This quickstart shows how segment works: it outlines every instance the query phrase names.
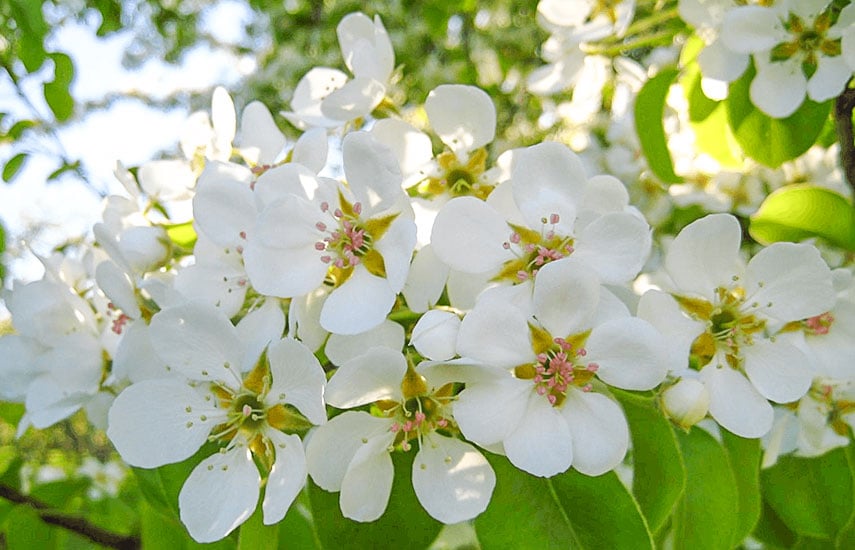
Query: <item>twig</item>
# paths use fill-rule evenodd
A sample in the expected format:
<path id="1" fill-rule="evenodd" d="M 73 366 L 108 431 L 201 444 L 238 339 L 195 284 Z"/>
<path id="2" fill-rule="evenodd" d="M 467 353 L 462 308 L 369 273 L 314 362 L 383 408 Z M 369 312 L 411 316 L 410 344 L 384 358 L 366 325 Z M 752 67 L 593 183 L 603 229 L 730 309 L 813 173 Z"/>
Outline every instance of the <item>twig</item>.
<path id="1" fill-rule="evenodd" d="M 34 509 L 45 523 L 57 526 L 76 533 L 94 542 L 104 546 L 121 550 L 130 550 L 140 548 L 140 539 L 135 536 L 126 536 L 107 531 L 91 523 L 84 518 L 68 515 L 53 509 L 46 504 L 5 485 L 0 485 L 0 497 L 14 503 L 28 505 Z"/>
<path id="2" fill-rule="evenodd" d="M 852 116 L 855 109 L 855 88 L 847 88 L 837 99 L 835 103 L 835 120 L 837 133 L 840 146 L 840 156 L 841 164 L 846 179 L 850 187 L 855 191 L 855 131 L 853 128 Z"/>

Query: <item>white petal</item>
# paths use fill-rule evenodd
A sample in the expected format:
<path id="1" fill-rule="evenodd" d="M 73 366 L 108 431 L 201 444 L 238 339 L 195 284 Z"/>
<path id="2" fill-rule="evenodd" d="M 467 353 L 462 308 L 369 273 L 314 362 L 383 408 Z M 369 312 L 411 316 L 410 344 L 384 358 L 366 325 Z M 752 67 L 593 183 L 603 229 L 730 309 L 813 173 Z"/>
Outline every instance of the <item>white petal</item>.
<path id="1" fill-rule="evenodd" d="M 324 349 L 327 358 L 335 365 L 340 365 L 362 354 L 368 349 L 377 346 L 385 347 L 397 351 L 403 349 L 405 342 L 405 335 L 403 326 L 393 321 L 385 320 L 380 325 L 366 332 L 354 335 L 331 334 Z"/>
<path id="2" fill-rule="evenodd" d="M 347 75 L 340 70 L 324 67 L 315 67 L 302 77 L 294 91 L 291 102 L 291 107 L 295 112 L 290 113 L 286 112 L 282 113 L 287 119 L 302 129 L 306 124 L 333 127 L 339 125 L 341 121 L 337 120 L 331 120 L 321 114 L 321 101 L 333 91 L 342 87 L 347 81 Z"/>
<path id="3" fill-rule="evenodd" d="M 830 57 L 824 56 L 820 56 L 818 62 L 818 68 L 808 82 L 807 91 L 810 98 L 817 102 L 823 102 L 838 96 L 842 93 L 852 75 L 854 69 L 848 65 L 845 59 L 841 56 Z"/>
<path id="4" fill-rule="evenodd" d="M 763 436 L 771 429 L 773 420 L 773 409 L 766 399 L 760 394 L 744 375 L 727 366 L 719 367 L 714 362 L 701 370 L 701 378 L 710 393 L 710 413 L 721 426 L 737 435 L 747 438 L 757 438 Z"/>
<path id="5" fill-rule="evenodd" d="M 275 450 L 275 459 L 266 483 L 265 494 L 262 504 L 263 516 L 263 522 L 267 525 L 277 523 L 282 520 L 296 497 L 305 484 L 307 472 L 306 459 L 302 442 L 297 435 L 288 435 L 275 430 L 269 430 L 264 433 L 270 440 Z"/>
<path id="6" fill-rule="evenodd" d="M 373 328 L 382 323 L 394 305 L 396 294 L 386 279 L 372 275 L 363 266 L 357 266 L 349 279 L 328 296 L 321 311 L 320 324 L 326 331 L 342 334 L 357 334 Z"/>
<path id="7" fill-rule="evenodd" d="M 581 209 L 593 211 L 600 214 L 604 214 L 610 212 L 621 212 L 629 205 L 629 195 L 627 189 L 621 181 L 615 177 L 610 175 L 596 175 L 588 180 L 581 202 Z"/>
<path id="8" fill-rule="evenodd" d="M 268 165 L 273 163 L 282 151 L 286 143 L 286 138 L 277 127 L 269 110 L 264 104 L 258 101 L 253 101 L 245 107 L 242 113 L 240 134 L 238 142 L 242 154 L 251 165 Z"/>
<path id="9" fill-rule="evenodd" d="M 34 359 L 43 349 L 36 341 L 19 335 L 3 335 L 0 339 L 0 357 L 4 357 L 0 364 L 0 376 L 4 382 L 0 388 L 0 398 L 16 402 L 23 401 L 26 395 L 27 389 L 34 378 L 40 374 L 33 366 Z"/>
<path id="10" fill-rule="evenodd" d="M 544 142 L 522 150 L 515 154 L 511 177 L 514 200 L 531 228 L 540 228 L 542 218 L 549 219 L 552 214 L 559 214 L 559 220 L 554 229 L 560 235 L 573 236 L 577 211 L 585 190 L 587 178 L 581 160 L 565 145 L 554 142 Z"/>
<path id="11" fill-rule="evenodd" d="M 211 119 L 216 138 L 216 147 L 226 160 L 230 155 L 232 142 L 236 132 L 236 116 L 234 104 L 228 92 L 223 87 L 217 86 L 213 92 L 211 110 Z"/>
<path id="12" fill-rule="evenodd" d="M 199 226 L 206 236 L 222 247 L 234 247 L 245 243 L 246 233 L 251 230 L 255 223 L 257 211 L 252 191 L 245 182 L 229 178 L 229 174 L 219 170 L 221 165 L 210 163 L 200 177 L 197 192 L 193 200 L 194 215 Z"/>
<path id="13" fill-rule="evenodd" d="M 427 164 L 433 157 L 431 141 L 428 135 L 418 130 L 407 122 L 392 118 L 385 118 L 377 121 L 369 132 L 379 142 L 390 148 L 395 154 L 402 172 L 405 175 L 413 174 Z"/>
<path id="14" fill-rule="evenodd" d="M 235 254 L 230 254 L 237 262 L 229 261 L 229 254 L 223 254 L 217 258 L 209 260 L 204 259 L 197 246 L 196 256 L 197 263 L 180 270 L 173 281 L 174 289 L 186 300 L 204 302 L 211 306 L 220 308 L 228 318 L 238 314 L 244 303 L 248 279 L 239 257 Z"/>
<path id="15" fill-rule="evenodd" d="M 731 51 L 719 36 L 715 41 L 702 50 L 698 56 L 697 61 L 705 78 L 719 81 L 732 82 L 738 79 L 748 67 L 750 59 L 748 54 Z"/>
<path id="16" fill-rule="evenodd" d="M 477 87 L 465 85 L 440 85 L 429 93 L 424 105 L 430 124 L 442 141 L 457 153 L 472 150 L 492 142 L 495 136 L 496 111 L 490 96 Z"/>
<path id="17" fill-rule="evenodd" d="M 347 66 L 356 75 L 362 75 L 371 76 L 380 80 L 387 80 L 394 67 L 394 52 L 387 33 L 379 17 L 375 16 L 373 21 L 360 11 L 346 15 L 340 22 L 336 30 L 343 57 Z"/>
<path id="18" fill-rule="evenodd" d="M 385 435 L 375 436 L 359 448 L 350 463 L 341 485 L 340 506 L 343 515 L 356 521 L 369 522 L 378 519 L 386 509 L 391 492 L 394 471 L 392 461 L 388 449 L 396 434 L 389 433 Z"/>
<path id="19" fill-rule="evenodd" d="M 400 292 L 406 282 L 410 267 L 410 263 L 416 243 L 416 226 L 412 219 L 399 215 L 392 223 L 383 237 L 375 245 L 375 249 L 383 256 L 386 276 L 390 288 L 395 292 Z"/>
<path id="20" fill-rule="evenodd" d="M 517 467 L 533 475 L 544 477 L 550 477 L 567 470 L 573 461 L 574 447 L 570 430 L 565 419 L 558 409 L 554 408 L 545 397 L 529 391 L 526 410 L 516 427 L 503 441 L 505 451 L 509 460 Z"/>
<path id="21" fill-rule="evenodd" d="M 613 469 L 624 459 L 629 443 L 629 430 L 622 410 L 616 403 L 602 394 L 582 392 L 571 388 L 563 405 L 562 412 L 571 431 L 574 451 L 573 468 L 586 475 L 593 476 L 600 475 Z"/>
<path id="22" fill-rule="evenodd" d="M 451 200 L 443 206 L 437 215 L 431 232 L 431 244 L 438 257 L 453 269 L 469 273 L 481 273 L 498 268 L 503 262 L 513 258 L 503 247 L 503 243 L 509 238 L 511 231 L 504 219 L 496 210 L 482 201 L 473 197 L 460 197 Z"/>
<path id="23" fill-rule="evenodd" d="M 431 516 L 444 523 L 451 524 L 471 519 L 483 512 L 489 503 L 495 484 L 495 474 L 484 456 L 468 443 L 436 434 L 430 434 L 424 441 L 415 458 L 412 473 L 413 487 L 420 503 Z"/>
<path id="24" fill-rule="evenodd" d="M 533 298 L 536 317 L 547 331 L 555 337 L 564 337 L 580 333 L 590 328 L 599 299 L 599 278 L 581 262 L 576 262 L 574 257 L 549 263 L 539 270 L 535 279 Z"/>
<path id="25" fill-rule="evenodd" d="M 342 141 L 342 152 L 346 179 L 357 200 L 364 206 L 380 211 L 391 207 L 405 195 L 401 187 L 402 175 L 395 156 L 391 149 L 376 140 L 368 132 L 351 132 Z"/>
<path id="26" fill-rule="evenodd" d="M 169 378 L 145 380 L 129 386 L 116 398 L 109 412 L 107 434 L 125 462 L 138 467 L 153 468 L 183 460 L 193 455 L 205 442 L 213 427 L 222 419 L 223 415 L 210 405 L 197 391 L 181 380 Z M 207 421 L 200 420 L 202 415 L 206 415 Z"/>
<path id="27" fill-rule="evenodd" d="M 534 361 L 535 355 L 532 349 L 529 333 L 528 320 L 529 316 L 522 310 L 506 302 L 497 294 L 484 295 L 473 310 L 463 319 L 458 336 L 458 352 L 461 356 L 473 358 L 488 364 L 508 368 Z"/>
<path id="28" fill-rule="evenodd" d="M 411 339 L 411 343 L 421 355 L 430 359 L 440 361 L 450 359 L 456 355 L 457 336 L 461 323 L 460 318 L 452 312 L 441 310 L 430 310 L 421 317 L 413 329 Z"/>
<path id="29" fill-rule="evenodd" d="M 793 114 L 804 101 L 807 88 L 807 81 L 798 62 L 792 59 L 785 62 L 778 62 L 765 64 L 757 63 L 758 72 L 750 84 L 749 93 L 751 100 L 761 111 L 774 118 L 784 118 Z"/>
<path id="30" fill-rule="evenodd" d="M 150 326 L 150 335 L 152 342 L 157 342 L 156 351 L 161 359 L 175 372 L 194 380 L 215 381 L 224 381 L 231 387 L 235 388 L 240 386 L 241 377 L 238 373 L 243 356 L 243 345 L 237 336 L 235 328 L 221 310 L 202 303 L 192 302 L 162 310 L 153 317 Z"/>
<path id="31" fill-rule="evenodd" d="M 179 495 L 179 507 L 181 519 L 196 542 L 212 542 L 223 538 L 252 515 L 258 501 L 261 478 L 247 447 L 239 445 L 225 453 L 216 453 L 202 461 L 191 473 L 185 482 Z"/>
<path id="32" fill-rule="evenodd" d="M 779 43 L 785 41 L 788 35 L 782 27 L 779 15 L 775 9 L 758 6 L 743 6 L 734 8 L 726 14 L 721 30 L 721 38 L 726 46 L 733 51 L 741 53 L 750 53 L 763 52 L 769 50 Z"/>
<path id="33" fill-rule="evenodd" d="M 332 92 L 321 101 L 321 113 L 326 117 L 340 121 L 347 121 L 368 115 L 379 105 L 385 95 L 386 89 L 382 83 L 372 78 L 364 77 L 356 77 Z"/>
<path id="34" fill-rule="evenodd" d="M 725 214 L 713 214 L 700 219 L 686 226 L 677 236 L 669 248 L 665 260 L 665 266 L 680 292 L 692 293 L 712 299 L 715 287 L 731 285 L 733 276 L 741 273 L 739 250 L 741 242 L 741 229 L 737 220 L 733 216 Z"/>
<path id="35" fill-rule="evenodd" d="M 119 268 L 116 264 L 110 261 L 106 261 L 99 263 L 96 269 L 96 280 L 98 285 L 116 307 L 124 313 L 134 319 L 140 318 L 140 311 L 136 301 L 136 297 L 134 293 L 134 288 L 130 279 L 124 271 Z"/>
<path id="36" fill-rule="evenodd" d="M 252 369 L 264 350 L 271 342 L 275 342 L 282 338 L 285 326 L 285 317 L 278 299 L 267 299 L 261 307 L 250 312 L 238 323 L 236 330 L 239 338 L 244 344 L 245 351 L 241 367 L 242 372 L 246 372 Z"/>
<path id="37" fill-rule="evenodd" d="M 140 166 L 137 177 L 141 187 L 146 194 L 153 198 L 164 201 L 189 198 L 189 194 L 195 185 L 196 177 L 188 162 L 181 160 L 156 160 L 146 162 Z"/>
<path id="38" fill-rule="evenodd" d="M 326 164 L 329 146 L 329 140 L 326 130 L 322 128 L 316 128 L 306 132 L 298 138 L 292 151 L 292 161 L 306 167 L 314 173 L 320 172 Z"/>
<path id="39" fill-rule="evenodd" d="M 634 390 L 647 390 L 653 388 L 663 381 L 669 370 L 682 366 L 669 361 L 671 357 L 665 337 L 644 320 L 632 317 L 607 322 L 594 328 L 585 345 L 587 352 L 586 360 L 598 364 L 597 376 L 606 383 L 620 388 Z"/>
<path id="40" fill-rule="evenodd" d="M 127 379 L 134 383 L 151 378 L 160 378 L 166 376 L 168 372 L 164 363 L 157 355 L 149 335 L 149 326 L 143 321 L 133 323 L 125 329 L 117 347 L 113 358 L 112 373 L 119 380 Z M 4 376 L 4 383 L 8 379 Z"/>
<path id="41" fill-rule="evenodd" d="M 775 319 L 786 322 L 811 317 L 828 311 L 833 306 L 835 299 L 831 272 L 816 248 L 809 244 L 775 243 L 761 251 L 749 261 L 746 271 L 746 279 L 747 303 L 752 304 L 756 302 L 763 313 Z"/>
<path id="42" fill-rule="evenodd" d="M 604 283 L 621 284 L 636 276 L 647 259 L 651 248 L 651 239 L 650 228 L 644 220 L 629 213 L 615 212 L 600 217 L 586 226 L 578 236 L 574 256 L 598 272 Z"/>
<path id="43" fill-rule="evenodd" d="M 496 381 L 469 384 L 459 395 L 454 405 L 454 416 L 462 432 L 466 438 L 480 445 L 491 445 L 504 440 L 511 431 L 515 430 L 526 410 L 529 396 L 532 392 L 532 385 L 530 381 L 519 380 L 508 375 L 506 371 L 496 373 Z"/>
<path id="44" fill-rule="evenodd" d="M 408 278 L 402 291 L 408 306 L 413 312 L 424 312 L 439 300 L 449 275 L 449 267 L 438 258 L 431 245 L 427 245 L 418 250 L 413 259 L 408 274 Z"/>
<path id="45" fill-rule="evenodd" d="M 296 340 L 286 338 L 270 345 L 268 352 L 272 382 L 267 397 L 269 406 L 275 403 L 287 403 L 294 406 L 314 424 L 323 424 L 326 420 L 326 412 L 323 399 L 326 377 L 317 359 L 305 345 Z"/>
<path id="46" fill-rule="evenodd" d="M 692 320 L 683 313 L 674 298 L 668 294 L 655 290 L 650 290 L 640 297 L 637 312 L 638 317 L 649 322 L 661 333 L 665 336 L 671 357 L 667 362 L 675 368 L 683 368 L 687 366 L 692 343 L 705 329 L 705 325 L 699 321 Z"/>
<path id="47" fill-rule="evenodd" d="M 401 400 L 401 383 L 408 367 L 402 352 L 383 347 L 375 347 L 367 350 L 362 354 L 342 364 L 330 380 L 324 397 L 330 405 L 340 408 L 351 408 L 383 399 Z"/>
<path id="48" fill-rule="evenodd" d="M 336 416 L 326 424 L 314 430 L 306 446 L 306 455 L 308 471 L 315 483 L 326 491 L 340 491 L 342 482 L 348 467 L 358 450 L 370 440 L 389 432 L 392 420 L 374 417 L 367 413 L 349 411 Z"/>
<path id="49" fill-rule="evenodd" d="M 798 348 L 780 340 L 774 342 L 763 339 L 757 341 L 751 346 L 745 348 L 743 352 L 745 360 L 745 371 L 750 381 L 761 395 L 774 402 L 781 403 L 786 403 L 794 401 L 802 397 L 809 389 L 815 372 L 810 366 L 810 361 Z"/>

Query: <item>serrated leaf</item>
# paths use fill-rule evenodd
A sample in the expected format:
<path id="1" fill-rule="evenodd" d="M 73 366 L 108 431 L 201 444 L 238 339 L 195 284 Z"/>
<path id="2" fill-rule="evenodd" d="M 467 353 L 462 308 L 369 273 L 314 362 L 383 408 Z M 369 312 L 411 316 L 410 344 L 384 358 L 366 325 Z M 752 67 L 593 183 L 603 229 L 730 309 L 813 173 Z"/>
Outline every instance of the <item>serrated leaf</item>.
<path id="1" fill-rule="evenodd" d="M 743 151 L 746 155 L 771 168 L 778 168 L 782 163 L 800 156 L 814 144 L 822 132 L 831 109 L 832 101 L 817 103 L 807 99 L 797 111 L 787 118 L 779 119 L 770 117 L 758 109 L 751 101 L 749 94 L 750 84 L 756 73 L 753 67 L 747 70 L 740 79 L 731 84 L 728 97 L 725 101 L 730 125 Z"/>
<path id="2" fill-rule="evenodd" d="M 644 85 L 637 95 L 634 109 L 636 130 L 640 141 L 642 151 L 653 173 L 662 181 L 666 183 L 680 183 L 684 180 L 675 173 L 664 129 L 663 118 L 666 98 L 671 85 L 676 79 L 680 71 L 676 69 L 669 69 L 661 72 Z"/>
<path id="3" fill-rule="evenodd" d="M 850 250 L 855 250 L 855 210 L 846 198 L 828 189 L 810 185 L 791 185 L 777 190 L 766 198 L 756 213 L 751 216 L 749 232 L 754 239 L 763 244 L 781 241 L 791 241 L 796 242 L 813 237 L 820 237 L 837 246 Z"/>
<path id="4" fill-rule="evenodd" d="M 759 439 L 746 439 L 722 430 L 722 442 L 735 478 L 737 491 L 739 495 L 738 505 L 739 513 L 737 525 L 732 542 L 733 547 L 739 546 L 748 535 L 752 533 L 759 519 L 761 511 L 761 501 L 759 477 L 762 452 Z"/>
<path id="5" fill-rule="evenodd" d="M 18 153 L 8 160 L 4 166 L 2 173 L 3 180 L 7 183 L 11 183 L 21 170 L 25 162 L 28 157 L 27 153 Z"/>
<path id="6" fill-rule="evenodd" d="M 791 456 L 780 457 L 775 466 L 761 472 L 761 483 L 765 500 L 790 530 L 804 537 L 823 539 L 831 542 L 849 522 L 853 511 L 853 474 L 846 456 L 846 449 L 838 448 L 819 457 L 808 458 Z"/>
<path id="7" fill-rule="evenodd" d="M 647 521 L 652 532 L 657 533 L 667 521 L 685 489 L 686 474 L 679 445 L 672 425 L 654 405 L 653 400 L 639 398 L 633 394 L 617 391 L 613 393 L 621 403 L 629 424 L 632 441 L 634 474 L 632 490 Z"/>
<path id="8" fill-rule="evenodd" d="M 68 55 L 61 53 L 53 53 L 49 54 L 54 63 L 54 80 L 44 83 L 43 88 L 45 100 L 58 121 L 65 121 L 69 119 L 73 113 L 74 107 L 74 101 L 70 93 L 70 85 L 74 76 L 74 69 L 72 60 Z"/>
<path id="9" fill-rule="evenodd" d="M 738 529 L 739 522 L 738 491 L 735 478 L 724 449 L 709 433 L 696 427 L 687 433 L 676 432 L 687 474 L 687 485 L 683 496 L 675 510 L 673 519 L 675 550 L 729 550 Z"/>
<path id="10" fill-rule="evenodd" d="M 633 549 L 653 548 L 653 542 L 637 504 L 613 471 L 597 477 L 589 477 L 572 470 L 548 479 L 532 476 L 514 467 L 506 458 L 495 455 L 487 456 L 496 473 L 497 484 L 490 504 L 485 512 L 474 520 L 479 541 L 484 550 L 510 548 L 561 548 L 586 549 L 603 548 L 616 549 L 620 548 Z"/>
<path id="11" fill-rule="evenodd" d="M 310 497 L 312 518 L 319 527 L 317 533 L 324 548 L 371 548 L 375 550 L 404 548 L 414 550 L 427 548 L 439 534 L 442 524 L 430 517 L 424 510 L 419 503 L 412 486 L 411 475 L 415 452 L 401 453 L 397 452 L 392 454 L 395 474 L 389 502 L 384 514 L 375 522 L 361 523 L 343 517 L 339 505 L 339 493 L 332 493 L 325 491 L 309 481 L 308 491 Z"/>

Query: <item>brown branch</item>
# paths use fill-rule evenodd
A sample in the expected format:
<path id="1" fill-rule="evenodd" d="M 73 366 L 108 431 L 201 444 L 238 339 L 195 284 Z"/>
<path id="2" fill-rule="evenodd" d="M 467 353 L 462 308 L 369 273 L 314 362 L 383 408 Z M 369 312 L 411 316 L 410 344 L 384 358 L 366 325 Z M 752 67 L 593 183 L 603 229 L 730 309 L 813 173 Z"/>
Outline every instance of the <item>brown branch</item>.
<path id="1" fill-rule="evenodd" d="M 23 494 L 13 488 L 0 484 L 0 497 L 16 504 L 28 505 L 34 509 L 45 523 L 57 526 L 76 533 L 100 545 L 121 550 L 134 550 L 140 548 L 141 543 L 137 536 L 126 536 L 107 531 L 91 523 L 83 518 L 68 515 L 54 510 L 48 505 L 38 500 Z"/>
<path id="2" fill-rule="evenodd" d="M 841 163 L 846 180 L 851 188 L 855 191 L 855 131 L 853 128 L 852 116 L 855 109 L 855 88 L 851 88 L 847 87 L 844 91 L 837 99 L 835 103 L 835 120 L 837 133 L 840 146 L 840 153 Z"/>

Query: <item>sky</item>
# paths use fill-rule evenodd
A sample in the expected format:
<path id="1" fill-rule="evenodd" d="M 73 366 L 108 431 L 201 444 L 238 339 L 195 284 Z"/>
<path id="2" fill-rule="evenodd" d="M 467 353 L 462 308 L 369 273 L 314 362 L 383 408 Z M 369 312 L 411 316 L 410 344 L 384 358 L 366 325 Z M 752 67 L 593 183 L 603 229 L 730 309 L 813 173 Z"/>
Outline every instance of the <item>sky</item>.
<path id="1" fill-rule="evenodd" d="M 121 66 L 122 53 L 133 38 L 129 30 L 99 38 L 94 34 L 101 17 L 93 10 L 83 23 L 72 22 L 52 30 L 49 44 L 53 49 L 68 53 L 74 61 L 75 71 L 72 94 L 78 101 L 100 100 L 107 94 L 136 91 L 161 99 L 179 90 L 208 96 L 216 85 L 233 86 L 256 67 L 252 57 L 238 58 L 227 52 L 200 46 L 188 51 L 178 66 L 171 66 L 157 59 L 148 60 L 139 68 L 130 71 Z M 41 278 L 41 265 L 27 249 L 43 254 L 67 239 L 90 233 L 92 225 L 101 218 L 101 198 L 70 176 L 57 182 L 44 183 L 56 164 L 36 155 L 27 164 L 12 185 L 0 183 L 0 219 L 7 231 L 7 247 L 14 256 L 7 263 L 12 278 L 28 281 Z M 91 187 L 108 193 L 121 192 L 121 187 L 112 174 L 118 160 L 127 166 L 139 165 L 162 151 L 177 151 L 177 142 L 189 111 L 183 108 L 162 111 L 145 106 L 140 100 L 128 99 L 114 102 L 107 109 L 94 113 L 61 129 L 58 138 L 69 159 L 80 158 L 89 175 Z M 207 8 L 203 18 L 205 27 L 221 41 L 235 43 L 244 36 L 244 24 L 253 16 L 244 1 L 226 0 Z M 4 72 L 0 80 L 0 110 L 27 117 L 27 112 Z M 49 112 L 42 95 L 41 78 L 30 78 L 25 88 L 29 100 L 39 112 Z M 25 244 L 21 240 L 35 223 L 44 229 Z M 0 165 L 13 155 L 9 146 L 0 146 Z M 48 77 L 53 73 L 51 67 L 44 67 Z"/>

